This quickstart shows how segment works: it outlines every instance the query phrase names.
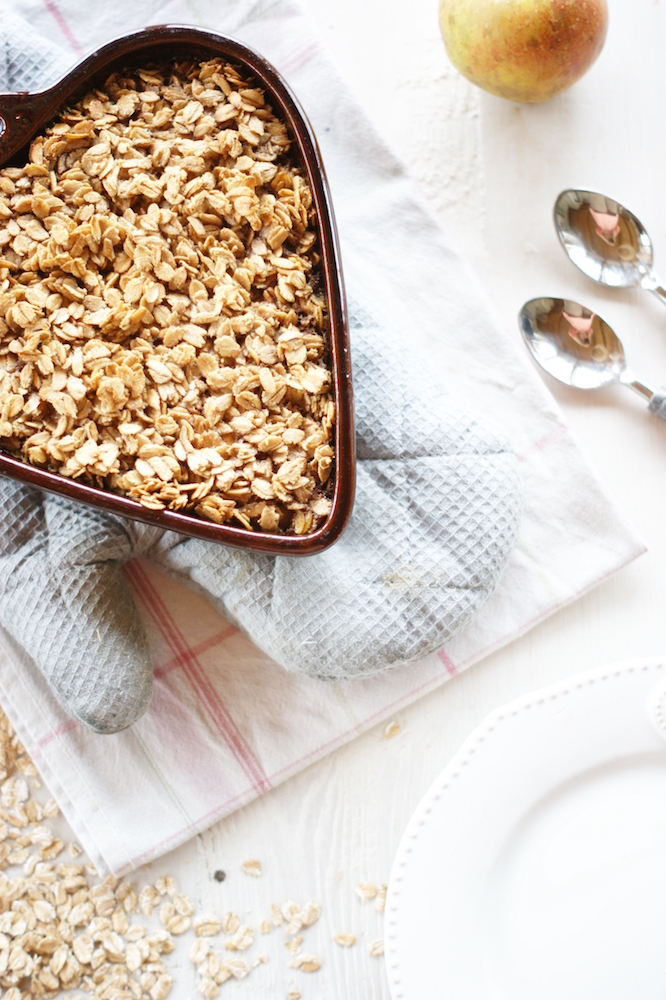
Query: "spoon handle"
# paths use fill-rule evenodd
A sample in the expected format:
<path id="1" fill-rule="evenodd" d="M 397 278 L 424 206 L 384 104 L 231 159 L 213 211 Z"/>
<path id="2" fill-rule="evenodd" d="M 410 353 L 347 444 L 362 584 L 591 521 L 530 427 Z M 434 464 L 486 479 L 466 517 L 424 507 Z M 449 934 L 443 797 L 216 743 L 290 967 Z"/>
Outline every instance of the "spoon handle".
<path id="1" fill-rule="evenodd" d="M 662 387 L 654 392 L 648 405 L 648 409 L 661 419 L 666 421 L 666 387 Z"/>
<path id="2" fill-rule="evenodd" d="M 656 287 L 650 287 L 649 290 L 666 306 L 666 289 L 659 284 L 657 284 Z"/>

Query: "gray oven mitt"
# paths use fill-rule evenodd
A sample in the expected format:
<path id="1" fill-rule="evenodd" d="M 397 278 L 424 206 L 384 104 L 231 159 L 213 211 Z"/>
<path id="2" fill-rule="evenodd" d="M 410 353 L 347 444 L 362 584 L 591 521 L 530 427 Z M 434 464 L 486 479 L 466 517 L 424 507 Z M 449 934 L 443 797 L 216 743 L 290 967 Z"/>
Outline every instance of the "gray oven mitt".
<path id="1" fill-rule="evenodd" d="M 494 590 L 515 540 L 520 507 L 520 493 L 515 459 L 499 436 L 475 423 L 434 379 L 426 360 L 419 361 L 410 346 L 409 331 L 391 332 L 357 307 L 350 310 L 358 455 L 358 482 L 354 512 L 341 540 L 326 552 L 307 558 L 267 557 L 184 537 L 100 512 L 0 477 L 0 623 L 35 661 L 68 713 L 97 732 L 114 733 L 133 723 L 149 706 L 153 670 L 146 637 L 122 570 L 123 563 L 139 555 L 203 590 L 222 611 L 283 667 L 315 677 L 337 679 L 367 676 L 440 648 L 472 619 Z M 63 72 L 63 55 L 28 30 L 9 10 L 4 10 L 0 44 L 0 90 L 37 89 Z"/>

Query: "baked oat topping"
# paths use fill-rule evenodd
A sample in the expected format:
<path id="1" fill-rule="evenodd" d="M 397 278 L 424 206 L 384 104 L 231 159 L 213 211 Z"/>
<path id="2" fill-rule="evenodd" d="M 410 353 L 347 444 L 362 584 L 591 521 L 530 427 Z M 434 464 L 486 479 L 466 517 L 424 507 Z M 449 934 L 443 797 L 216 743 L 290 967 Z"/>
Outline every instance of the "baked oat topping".
<path id="1" fill-rule="evenodd" d="M 332 440 L 335 417 L 328 349 L 328 315 L 323 297 L 311 191 L 291 153 L 288 132 L 252 79 L 218 59 L 201 64 L 182 64 L 111 75 L 102 90 L 87 94 L 31 145 L 28 165 L 0 169 L 0 446 L 27 462 L 131 497 L 147 508 L 183 511 L 261 531 L 303 534 L 313 531 L 330 513 L 334 458 Z"/>

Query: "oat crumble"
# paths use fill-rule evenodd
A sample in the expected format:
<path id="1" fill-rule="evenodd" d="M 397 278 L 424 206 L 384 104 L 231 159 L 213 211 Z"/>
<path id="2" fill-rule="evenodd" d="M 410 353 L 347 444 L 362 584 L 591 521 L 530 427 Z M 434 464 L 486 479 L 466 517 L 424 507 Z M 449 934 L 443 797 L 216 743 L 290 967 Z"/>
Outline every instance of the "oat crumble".
<path id="1" fill-rule="evenodd" d="M 332 442 L 335 413 L 329 366 L 327 308 L 323 297 L 311 191 L 290 152 L 289 135 L 252 79 L 218 58 L 201 64 L 179 64 L 112 75 L 101 90 L 87 94 L 31 145 L 28 165 L 0 169 L 0 446 L 26 462 L 130 497 L 152 510 L 170 509 L 263 531 L 303 534 L 314 531 L 330 512 L 334 458 Z"/>

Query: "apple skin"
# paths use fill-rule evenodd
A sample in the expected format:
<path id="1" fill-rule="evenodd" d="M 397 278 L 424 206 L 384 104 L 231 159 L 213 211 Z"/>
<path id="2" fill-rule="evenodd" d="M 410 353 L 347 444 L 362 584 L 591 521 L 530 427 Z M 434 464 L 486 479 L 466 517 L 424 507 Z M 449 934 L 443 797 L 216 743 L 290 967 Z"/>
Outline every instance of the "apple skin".
<path id="1" fill-rule="evenodd" d="M 518 102 L 534 103 L 548 100 L 569 87 L 585 73 L 601 52 L 607 32 L 608 12 L 606 0 L 440 0 L 439 17 L 441 30 L 447 52 L 454 66 L 473 83 L 494 94 Z"/>

